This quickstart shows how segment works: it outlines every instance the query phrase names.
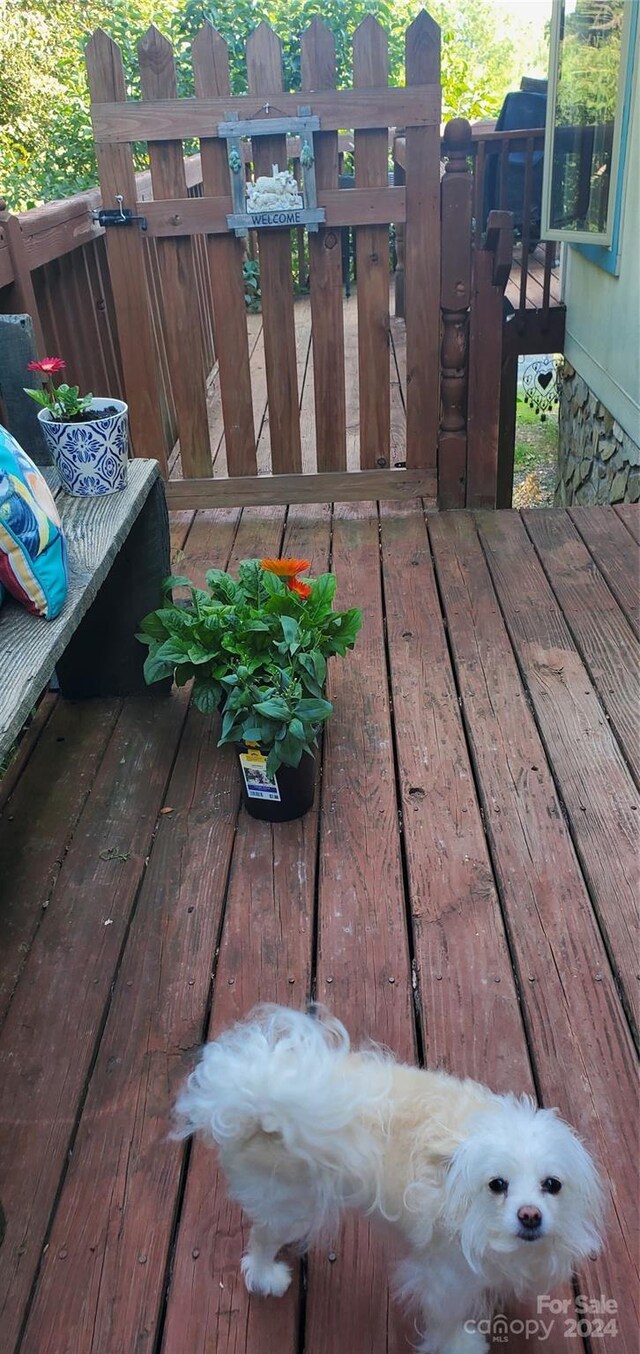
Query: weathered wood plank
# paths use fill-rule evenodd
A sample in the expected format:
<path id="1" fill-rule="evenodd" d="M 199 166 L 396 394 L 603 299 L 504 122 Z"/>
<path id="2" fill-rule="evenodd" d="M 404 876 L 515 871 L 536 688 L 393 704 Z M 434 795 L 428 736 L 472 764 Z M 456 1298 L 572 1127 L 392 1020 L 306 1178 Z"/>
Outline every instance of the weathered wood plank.
<path id="1" fill-rule="evenodd" d="M 333 514 L 333 568 L 339 581 L 337 606 L 361 605 L 365 622 L 354 653 L 330 669 L 330 696 L 336 706 L 325 735 L 325 758 L 322 788 L 318 934 L 317 997 L 345 1022 L 355 1040 L 371 1036 L 392 1048 L 399 1056 L 412 1062 L 415 1050 L 412 1016 L 412 980 L 406 929 L 383 628 L 377 512 L 341 507 Z M 373 1236 L 364 1222 L 349 1221 L 332 1244 L 337 1260 L 329 1264 L 327 1246 L 309 1257 L 305 1347 L 309 1354 L 362 1349 L 365 1337 L 368 1354 L 380 1354 L 389 1347 L 402 1347 L 402 1317 L 387 1297 L 389 1264 L 379 1233 Z"/>
<path id="2" fill-rule="evenodd" d="M 408 862 L 420 1002 L 425 1012 L 426 1052 L 428 1064 L 487 1081 L 497 1090 L 532 1090 L 532 1082 L 503 923 L 475 791 L 431 560 L 424 516 L 419 503 L 397 505 L 381 503 L 382 555 L 396 745 L 398 750 L 400 800 Z"/>
<path id="3" fill-rule="evenodd" d="M 346 470 L 346 431 L 341 239 L 332 229 L 329 211 L 327 227 L 309 235 L 309 254 L 315 408 L 316 467 L 321 472 Z M 335 89 L 336 81 L 335 41 L 330 30 L 317 16 L 301 37 L 302 87 L 305 92 L 321 89 Z M 338 211 L 345 196 L 338 188 L 338 133 L 319 133 L 314 136 L 315 169 L 319 203 L 324 190 L 332 190 Z"/>
<path id="4" fill-rule="evenodd" d="M 137 230 L 108 231 L 106 243 L 115 308 L 133 450 L 136 456 L 156 456 L 166 473 L 162 417 L 156 394 L 157 372 L 143 257 L 143 242 Z M 94 103 L 127 99 L 121 53 L 115 43 L 101 30 L 97 30 L 90 39 L 85 51 L 90 95 Z M 96 151 L 104 207 L 116 207 L 116 194 L 122 194 L 125 204 L 134 204 L 137 193 L 130 145 L 125 145 L 101 147 Z"/>
<path id="5" fill-rule="evenodd" d="M 263 232 L 260 238 L 260 275 L 273 469 L 275 473 L 300 473 L 301 455 L 295 329 L 291 267 L 291 243 L 289 231 Z M 282 52 L 280 40 L 264 22 L 251 33 L 247 43 L 247 69 L 250 94 L 279 99 L 282 88 Z M 286 168 L 286 137 L 265 137 L 253 138 L 253 150 L 256 175 L 270 175 L 273 164 Z"/>
<path id="6" fill-rule="evenodd" d="M 253 90 L 249 94 L 227 98 L 191 99 L 152 101 L 129 101 L 124 107 L 105 91 L 100 98 L 93 98 L 92 117 L 95 142 L 101 146 L 125 143 L 137 140 L 160 141 L 176 138 L 181 140 L 210 136 L 212 127 L 225 120 L 228 112 L 237 112 L 240 120 L 264 116 L 263 103 Z M 341 90 L 337 96 L 329 91 L 313 92 L 312 113 L 320 117 L 323 131 L 339 131 L 345 129 L 376 129 L 380 127 L 431 125 L 440 117 L 440 83 L 408 88 L 390 88 L 385 84 L 378 88 Z M 277 102 L 279 115 L 296 117 L 300 103 L 299 93 L 279 93 Z"/>
<path id="7" fill-rule="evenodd" d="M 635 636 L 567 514 L 545 509 L 523 514 L 523 519 L 576 644 L 586 662 L 590 675 L 636 779 L 640 783 L 640 650 Z"/>
<path id="8" fill-rule="evenodd" d="M 201 1040 L 240 797 L 236 760 L 232 749 L 218 750 L 219 719 L 206 719 L 192 708 L 166 795 L 166 814 L 161 817 L 83 1111 L 68 1172 L 57 1207 L 23 1344 L 25 1351 L 56 1354 L 64 1348 L 130 1350 L 151 1345 L 158 1329 L 168 1254 L 184 1152 L 169 1140 L 171 1104 L 186 1070 L 186 1052 Z M 212 540 L 212 564 L 218 562 Z"/>
<path id="9" fill-rule="evenodd" d="M 257 445 L 258 472 L 263 484 L 266 476 L 272 477 L 273 469 L 274 449 L 273 442 L 274 438 L 267 399 L 265 359 L 264 349 L 259 346 L 254 355 L 252 362 L 257 410 L 262 411 L 262 416 Z M 306 387 L 310 357 L 312 322 L 309 298 L 303 297 L 297 300 L 294 307 L 296 375 L 301 409 Z M 304 435 L 307 440 L 313 430 L 313 408 L 311 408 L 312 422 L 311 427 L 304 428 Z M 300 417 L 301 467 L 303 429 Z"/>
<path id="10" fill-rule="evenodd" d="M 429 1066 L 477 1079 L 500 1092 L 536 1094 L 506 932 L 476 794 L 421 504 L 380 504 L 385 606 L 398 767 L 399 808 L 402 818 L 411 905 L 416 1000 L 422 1017 L 425 1062 Z M 509 1315 L 535 1319 L 536 1301 L 509 1307 Z M 567 1349 L 562 1331 L 549 1336 L 549 1353 L 560 1354 Z M 571 1299 L 569 1287 L 557 1296 Z M 512 1335 L 513 1347 L 521 1349 L 516 1334 Z"/>
<path id="11" fill-rule="evenodd" d="M 198 323 L 198 293 L 192 241 L 184 239 L 158 241 L 157 247 L 163 302 L 163 325 L 180 440 L 182 469 L 185 476 L 201 476 L 211 473 L 211 460 L 205 392 L 206 369 L 200 327 Z M 177 100 L 177 83 L 173 48 L 152 24 L 138 44 L 138 54 L 142 91 L 148 99 L 168 98 Z M 166 141 L 149 144 L 149 156 L 154 199 L 186 198 L 187 192 L 182 145 L 178 142 Z"/>
<path id="12" fill-rule="evenodd" d="M 445 128 L 443 150 L 447 157 L 446 171 L 441 183 L 441 228 L 442 232 L 440 302 L 442 314 L 442 334 L 440 383 L 441 405 L 438 444 L 438 501 L 441 508 L 464 507 L 466 496 L 467 455 L 467 397 L 469 366 L 469 308 L 471 303 L 473 178 L 468 171 L 468 156 L 471 134 L 469 123 L 462 119 L 453 119 Z"/>
<path id="13" fill-rule="evenodd" d="M 158 828 L 78 1131 L 71 1166 L 58 1205 L 45 1262 L 25 1336 L 25 1348 L 58 1351 L 66 1341 L 79 1349 L 87 1345 L 128 1349 L 154 1335 L 163 1296 L 164 1274 L 180 1179 L 182 1152 L 167 1141 L 170 1103 L 185 1069 L 184 1054 L 201 1040 L 239 802 L 239 782 L 232 752 L 216 750 L 219 724 L 190 711 Z M 202 513 L 191 531 L 182 569 L 201 587 L 207 568 L 226 567 L 236 535 L 238 513 Z M 62 1247 L 70 1262 L 61 1267 L 57 1260 Z M 106 1182 L 96 1195 L 96 1179 Z"/>
<path id="14" fill-rule="evenodd" d="M 299 503 L 323 503 L 343 501 L 369 501 L 381 498 L 409 498 L 422 497 L 431 506 L 435 506 L 435 477 L 432 471 L 387 469 L 381 470 L 334 472 L 324 474 L 276 475 L 221 480 L 171 481 L 167 486 L 167 499 L 170 508 L 181 509 L 228 505 L 276 505 Z M 352 434 L 354 430 L 349 423 L 348 430 Z"/>
<path id="15" fill-rule="evenodd" d="M 636 543 L 640 545 L 640 505 L 635 503 L 627 503 L 615 505 L 615 511 L 628 529 Z"/>
<path id="16" fill-rule="evenodd" d="M 356 238 L 359 378 L 360 469 L 389 465 L 390 453 L 389 269 L 388 230 L 383 225 L 358 228 Z M 385 84 L 388 77 L 388 42 L 386 32 L 372 15 L 367 15 L 355 32 L 353 42 L 353 84 L 359 88 Z M 355 131 L 354 135 L 355 189 L 386 187 L 388 183 L 388 131 L 386 121 L 382 130 Z"/>
<path id="17" fill-rule="evenodd" d="M 209 1038 L 246 1013 L 256 1001 L 267 1000 L 303 1006 L 309 995 L 317 822 L 317 808 L 301 822 L 271 827 L 240 813 L 215 979 Z M 238 1209 L 230 1204 L 212 1151 L 198 1142 L 192 1152 L 169 1293 L 164 1341 L 166 1352 L 185 1347 L 197 1354 L 242 1350 L 254 1354 L 269 1348 L 291 1354 L 296 1350 L 298 1293 L 296 1284 L 281 1302 L 265 1303 L 248 1297 L 240 1273 L 240 1257 L 247 1234 Z M 279 555 L 284 513 L 246 512 L 235 544 L 233 565 L 246 555 Z M 322 567 L 329 555 L 329 524 L 327 516 L 294 539 L 289 533 L 285 551 L 301 549 Z"/>
<path id="18" fill-rule="evenodd" d="M 49 1220 L 73 1141 L 75 1121 L 146 858 L 184 720 L 185 700 L 129 701 L 118 722 L 60 872 L 46 917 L 35 939 L 0 1036 L 1 1095 L 0 1122 L 0 1192 L 7 1219 L 7 1233 L 0 1251 L 0 1310 L 7 1349 L 14 1346 L 39 1262 Z"/>
<path id="19" fill-rule="evenodd" d="M 472 507 L 495 507 L 497 488 L 497 464 L 499 433 L 499 400 L 502 354 L 503 294 L 492 282 L 494 254 L 487 249 L 476 249 L 473 258 L 473 276 L 469 336 L 469 365 L 467 443 L 466 504 Z"/>
<path id="20" fill-rule="evenodd" d="M 63 522 L 69 552 L 70 580 L 68 596 L 59 617 L 45 623 L 11 601 L 6 601 L 0 613 L 0 754 L 10 745 L 50 677 L 58 660 L 95 597 L 129 531 L 159 474 L 157 462 L 135 460 L 130 463 L 127 490 L 104 498 L 85 499 L 61 498 Z"/>
<path id="21" fill-rule="evenodd" d="M 452 646 L 463 710 L 496 874 L 508 923 L 514 963 L 544 1103 L 557 1105 L 599 1155 L 611 1196 L 607 1242 L 602 1256 L 579 1277 L 580 1292 L 610 1295 L 618 1304 L 618 1337 L 603 1337 L 602 1348 L 612 1354 L 633 1349 L 638 1322 L 637 1297 L 639 1290 L 634 1250 L 636 1166 L 633 1144 L 635 1066 L 630 1036 L 597 922 L 576 858 L 541 742 L 520 681 L 514 656 L 471 517 L 461 512 L 430 517 L 429 531 Z"/>
<path id="22" fill-rule="evenodd" d="M 59 701 L 55 713 L 41 734 L 27 766 L 4 807 L 0 823 L 0 1022 L 3 1020 L 25 964 L 34 937 L 48 907 L 60 868 L 111 734 L 120 708 L 117 701 L 77 705 Z"/>
<path id="23" fill-rule="evenodd" d="M 577 850 L 611 958 L 612 965 L 622 987 L 633 1027 L 638 1030 L 638 984 L 635 945 L 637 936 L 640 875 L 638 856 L 638 794 L 568 627 L 518 513 L 479 513 L 477 520 L 490 571 L 562 801 L 566 809 Z M 615 892 L 610 886 L 615 875 Z"/>
<path id="24" fill-rule="evenodd" d="M 57 704 L 58 693 L 52 690 L 47 690 L 39 701 L 33 713 L 20 733 L 18 741 L 5 759 L 5 767 L 0 778 L 0 813 L 4 810 L 6 803 L 15 790 L 17 784 L 27 765 L 29 760 L 37 745 L 41 735 Z"/>
<path id="25" fill-rule="evenodd" d="M 215 185 L 210 189 L 205 188 L 205 196 L 198 198 L 179 198 L 137 203 L 137 210 L 147 219 L 147 233 L 149 238 L 177 238 L 206 232 L 213 235 L 228 234 L 227 216 L 232 213 L 232 203 L 228 191 L 229 170 L 225 151 L 226 184 Z M 328 180 L 329 187 L 318 190 L 318 206 L 324 209 L 326 214 L 326 227 L 339 227 L 403 222 L 406 218 L 406 201 L 404 188 L 395 187 L 332 189 L 333 177 Z M 337 140 L 336 133 L 316 133 L 321 147 L 323 136 Z M 210 139 L 210 144 L 217 151 L 224 148 L 224 143 Z M 317 234 L 322 234 L 325 229 L 322 225 L 316 235 L 310 235 L 310 242 L 317 241 Z M 329 250 L 332 257 L 334 247 L 330 243 Z M 337 178 L 337 151 L 336 147 L 336 174 Z M 229 237 L 236 246 L 235 237 Z"/>
<path id="26" fill-rule="evenodd" d="M 574 506 L 569 509 L 570 515 L 591 554 L 614 594 L 636 635 L 640 638 L 640 556 L 635 542 L 613 507 L 590 507 Z"/>
<path id="27" fill-rule="evenodd" d="M 244 300 L 243 259 L 243 243 L 227 231 L 225 219 L 225 234 L 220 239 L 208 238 L 207 246 L 216 335 L 216 343 L 228 473 L 245 475 L 257 472 L 247 325 Z M 226 42 L 206 22 L 191 47 L 196 95 L 203 98 L 229 94 L 229 68 Z M 202 179 L 204 198 L 189 200 L 195 204 L 206 203 L 212 196 L 229 194 L 229 170 L 225 143 L 215 138 L 204 138 L 201 142 Z M 215 458 L 216 446 L 212 443 Z"/>
<path id="28" fill-rule="evenodd" d="M 407 128 L 405 166 L 407 207 L 405 233 L 405 306 L 407 346 L 407 438 L 406 459 L 408 468 L 435 469 L 437 461 L 438 431 L 440 399 L 440 117 L 439 112 L 431 127 Z M 439 81 L 440 76 L 440 28 L 423 9 L 406 32 L 406 86 Z"/>

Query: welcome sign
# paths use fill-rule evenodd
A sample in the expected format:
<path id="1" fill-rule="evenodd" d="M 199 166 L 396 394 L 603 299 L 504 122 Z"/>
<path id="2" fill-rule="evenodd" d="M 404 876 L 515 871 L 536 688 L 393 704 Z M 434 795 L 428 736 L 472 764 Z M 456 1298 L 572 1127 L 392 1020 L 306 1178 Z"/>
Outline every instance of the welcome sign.
<path id="1" fill-rule="evenodd" d="M 227 226 L 238 234 L 245 234 L 248 229 L 281 228 L 293 228 L 305 225 L 310 231 L 317 231 L 318 225 L 325 222 L 325 208 L 295 208 L 293 209 L 274 209 L 269 211 L 236 213 L 227 216 Z"/>

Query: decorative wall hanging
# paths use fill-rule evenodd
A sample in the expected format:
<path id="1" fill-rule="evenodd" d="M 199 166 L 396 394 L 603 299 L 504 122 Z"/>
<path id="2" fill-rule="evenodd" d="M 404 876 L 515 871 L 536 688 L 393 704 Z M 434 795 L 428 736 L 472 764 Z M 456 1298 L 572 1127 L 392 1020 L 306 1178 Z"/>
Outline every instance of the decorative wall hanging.
<path id="1" fill-rule="evenodd" d="M 217 126 L 217 135 L 227 140 L 233 212 L 227 216 L 227 225 L 240 237 L 246 236 L 249 229 L 305 227 L 310 231 L 318 231 L 318 225 L 325 221 L 325 210 L 317 206 L 313 134 L 320 129 L 320 119 L 311 115 L 310 107 L 300 107 L 296 119 L 279 118 L 240 120 L 237 115 L 229 114 L 228 119 Z M 271 176 L 260 176 L 253 182 L 245 183 L 243 171 L 242 138 L 281 135 L 300 136 L 301 142 L 302 194 L 299 185 L 286 166 L 282 169 L 274 163 Z M 265 103 L 264 111 L 268 118 L 270 105 Z"/>
<path id="2" fill-rule="evenodd" d="M 559 395 L 558 386 L 558 365 L 554 357 L 550 355 L 545 355 L 529 362 L 524 368 L 522 378 L 523 396 L 525 404 L 530 405 L 539 416 L 541 421 L 545 421 L 547 415 L 557 403 Z"/>

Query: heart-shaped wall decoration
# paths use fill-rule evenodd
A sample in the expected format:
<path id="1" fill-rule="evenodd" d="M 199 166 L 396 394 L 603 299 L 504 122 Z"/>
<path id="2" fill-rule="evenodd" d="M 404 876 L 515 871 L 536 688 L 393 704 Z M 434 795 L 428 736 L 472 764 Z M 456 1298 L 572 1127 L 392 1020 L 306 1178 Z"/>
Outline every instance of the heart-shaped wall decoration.
<path id="1" fill-rule="evenodd" d="M 529 362 L 524 369 L 522 377 L 522 383 L 525 403 L 530 405 L 540 416 L 543 421 L 547 414 L 558 401 L 558 368 L 554 357 L 550 355 L 544 355 Z"/>

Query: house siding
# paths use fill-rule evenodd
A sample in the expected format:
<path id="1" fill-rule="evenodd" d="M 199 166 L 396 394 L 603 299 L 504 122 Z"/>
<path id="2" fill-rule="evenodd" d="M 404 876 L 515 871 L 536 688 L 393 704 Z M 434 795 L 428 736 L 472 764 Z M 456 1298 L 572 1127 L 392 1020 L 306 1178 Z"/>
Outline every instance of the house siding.
<path id="1" fill-rule="evenodd" d="M 565 249 L 563 296 L 567 306 L 565 362 L 560 385 L 560 443 L 557 502 L 638 501 L 638 451 L 640 440 L 640 27 L 636 35 L 632 97 L 624 171 L 625 178 L 619 246 L 619 275 L 605 271 L 573 245 Z"/>

